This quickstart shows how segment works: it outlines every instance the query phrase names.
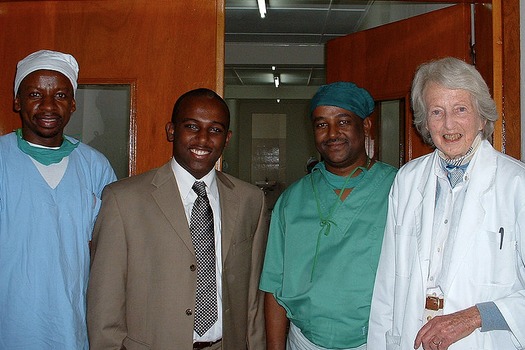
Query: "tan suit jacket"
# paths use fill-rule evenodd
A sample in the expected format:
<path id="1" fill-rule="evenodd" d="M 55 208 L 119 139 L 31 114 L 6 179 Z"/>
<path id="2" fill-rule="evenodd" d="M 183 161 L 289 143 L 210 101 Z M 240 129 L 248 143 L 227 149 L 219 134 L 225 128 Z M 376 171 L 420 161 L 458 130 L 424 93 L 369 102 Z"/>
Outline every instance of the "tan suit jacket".
<path id="1" fill-rule="evenodd" d="M 121 180 L 106 187 L 103 194 L 103 201 L 93 233 L 91 274 L 88 290 L 88 330 L 91 349 L 159 349 L 192 349 L 195 299 L 196 288 L 195 255 L 187 220 L 174 174 L 169 163 L 161 167 L 140 175 Z M 263 298 L 258 288 L 268 230 L 268 215 L 263 192 L 256 187 L 218 171 L 217 179 L 221 210 L 223 273 L 222 279 L 223 325 L 223 349 L 231 350 L 252 349 L 265 349 L 265 336 L 263 306 Z"/>

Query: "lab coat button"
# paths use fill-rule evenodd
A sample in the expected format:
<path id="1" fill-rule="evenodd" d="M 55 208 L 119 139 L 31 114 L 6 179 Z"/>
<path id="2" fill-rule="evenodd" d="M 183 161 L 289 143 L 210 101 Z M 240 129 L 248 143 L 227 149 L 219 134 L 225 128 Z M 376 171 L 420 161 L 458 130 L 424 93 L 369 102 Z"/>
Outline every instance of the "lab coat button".
<path id="1" fill-rule="evenodd" d="M 190 309 L 186 309 L 185 313 L 187 314 L 185 315 L 191 316 L 193 313 L 194 312 Z"/>
<path id="2" fill-rule="evenodd" d="M 195 271 L 196 269 L 196 265 L 192 264 L 191 266 L 190 264 L 190 269 L 191 271 Z"/>

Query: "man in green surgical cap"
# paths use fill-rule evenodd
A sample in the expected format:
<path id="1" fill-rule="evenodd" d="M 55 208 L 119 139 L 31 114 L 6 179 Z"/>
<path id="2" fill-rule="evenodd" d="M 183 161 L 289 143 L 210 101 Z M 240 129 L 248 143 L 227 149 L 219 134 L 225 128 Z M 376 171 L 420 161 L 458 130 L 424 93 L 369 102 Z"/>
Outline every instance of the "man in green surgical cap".
<path id="1" fill-rule="evenodd" d="M 386 217 L 388 194 L 396 172 L 395 168 L 369 158 L 365 149 L 365 139 L 371 131 L 370 115 L 374 109 L 374 102 L 368 91 L 349 82 L 339 82 L 322 86 L 312 99 L 310 111 L 316 147 L 322 158 L 310 173 L 290 186 L 280 197 L 273 210 L 264 265 L 259 288 L 265 292 L 265 309 L 267 340 L 267 349 L 305 350 L 314 349 L 366 349 L 368 322 L 374 280 L 380 252 Z"/>

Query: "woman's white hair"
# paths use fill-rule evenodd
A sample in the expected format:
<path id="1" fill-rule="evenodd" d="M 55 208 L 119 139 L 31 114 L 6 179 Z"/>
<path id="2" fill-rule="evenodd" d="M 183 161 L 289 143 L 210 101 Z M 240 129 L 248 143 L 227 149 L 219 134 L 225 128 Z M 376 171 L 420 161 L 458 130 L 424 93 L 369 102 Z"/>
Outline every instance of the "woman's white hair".
<path id="1" fill-rule="evenodd" d="M 473 105 L 482 120 L 486 121 L 485 125 L 482 131 L 482 139 L 490 139 L 494 130 L 494 122 L 498 119 L 498 115 L 495 103 L 490 94 L 487 84 L 475 67 L 459 59 L 450 57 L 440 59 L 425 63 L 418 67 L 412 84 L 411 99 L 412 107 L 414 114 L 414 124 L 416 128 L 426 142 L 433 145 L 430 133 L 427 128 L 427 122 L 428 112 L 425 100 L 425 90 L 430 83 L 436 83 L 448 89 L 459 90 L 464 90 L 470 93 Z"/>

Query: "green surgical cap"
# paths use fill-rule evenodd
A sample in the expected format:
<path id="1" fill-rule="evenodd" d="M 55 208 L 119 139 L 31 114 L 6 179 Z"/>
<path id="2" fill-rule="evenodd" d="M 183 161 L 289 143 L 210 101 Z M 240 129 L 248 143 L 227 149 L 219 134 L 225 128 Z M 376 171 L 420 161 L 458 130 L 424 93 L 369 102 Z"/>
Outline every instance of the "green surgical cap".
<path id="1" fill-rule="evenodd" d="M 333 106 L 345 109 L 354 113 L 363 119 L 367 118 L 374 110 L 375 105 L 372 97 L 367 90 L 359 87 L 355 84 L 350 82 L 338 82 L 321 86 L 311 100 L 310 111 L 310 117 L 317 106 Z"/>

